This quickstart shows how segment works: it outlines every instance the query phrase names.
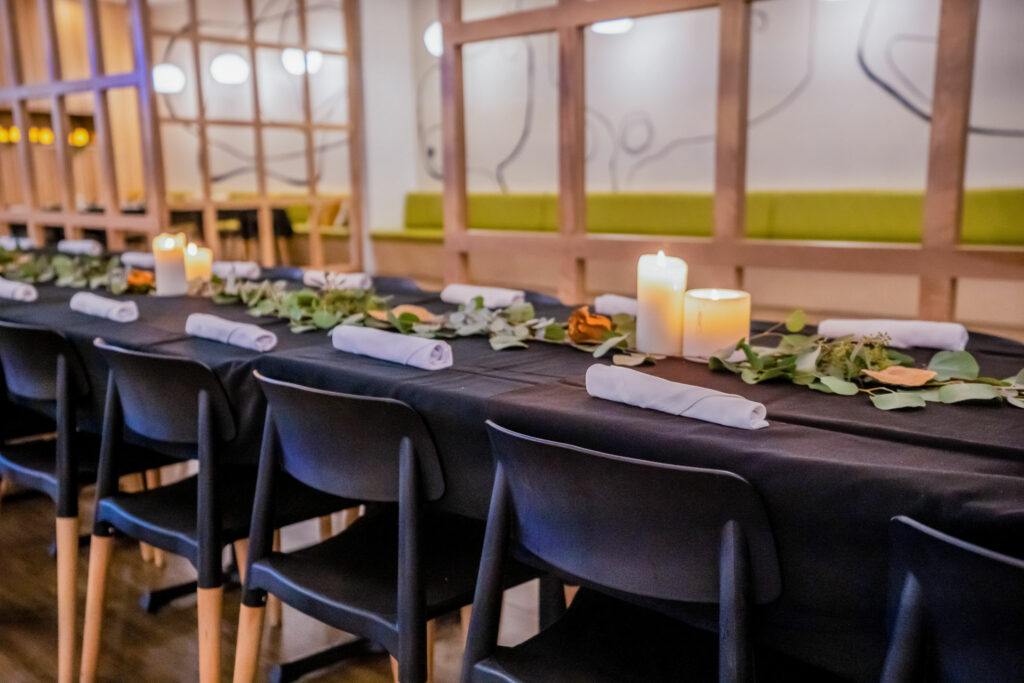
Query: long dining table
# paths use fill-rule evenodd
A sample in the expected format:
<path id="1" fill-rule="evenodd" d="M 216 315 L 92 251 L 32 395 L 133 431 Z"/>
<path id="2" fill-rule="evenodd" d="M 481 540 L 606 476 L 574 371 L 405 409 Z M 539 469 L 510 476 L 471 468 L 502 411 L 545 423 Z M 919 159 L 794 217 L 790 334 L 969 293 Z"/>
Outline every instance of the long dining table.
<path id="1" fill-rule="evenodd" d="M 610 362 L 569 347 L 535 342 L 527 349 L 495 352 L 484 337 L 451 339 L 455 365 L 432 372 L 338 351 L 324 332 L 291 333 L 283 320 L 252 317 L 240 305 L 217 305 L 205 298 L 126 295 L 139 304 L 139 321 L 123 324 L 72 312 L 67 303 L 74 291 L 45 285 L 33 304 L 0 300 L 1 320 L 46 326 L 66 334 L 81 355 L 91 385 L 95 414 L 83 423 L 97 426 L 107 371 L 91 343 L 98 337 L 122 346 L 193 358 L 214 369 L 230 397 L 240 429 L 233 451 L 257 457 L 265 404 L 252 372 L 323 389 L 403 400 L 422 414 L 436 442 L 447 482 L 442 505 L 462 514 L 484 518 L 494 475 L 485 420 L 537 436 L 641 459 L 733 471 L 748 480 L 764 499 L 777 545 L 783 587 L 780 599 L 758 609 L 754 633 L 762 644 L 852 680 L 877 680 L 887 643 L 888 525 L 892 516 L 907 515 L 952 534 L 1024 558 L 1024 411 L 1010 406 L 986 404 L 931 405 L 925 410 L 879 412 L 865 397 L 830 396 L 781 382 L 747 386 L 735 375 L 711 372 L 705 365 L 669 358 L 639 370 L 669 379 L 738 394 L 767 406 L 769 428 L 745 431 L 605 401 L 587 395 L 583 378 L 590 364 Z M 264 354 L 186 335 L 185 319 L 198 311 L 262 325 L 278 334 L 278 347 Z M 973 332 L 968 347 L 987 376 L 1008 378 L 1024 368 L 1024 344 Z M 434 293 L 380 279 L 376 288 L 396 303 L 416 303 L 436 313 L 454 310 Z M 626 491 L 608 503 L 626 515 L 643 503 L 642 492 Z M 564 319 L 572 309 L 539 296 L 534 301 L 538 314 Z M 932 352 L 914 349 L 910 353 L 923 363 Z M 694 610 L 694 622 L 706 620 L 707 610 Z"/>

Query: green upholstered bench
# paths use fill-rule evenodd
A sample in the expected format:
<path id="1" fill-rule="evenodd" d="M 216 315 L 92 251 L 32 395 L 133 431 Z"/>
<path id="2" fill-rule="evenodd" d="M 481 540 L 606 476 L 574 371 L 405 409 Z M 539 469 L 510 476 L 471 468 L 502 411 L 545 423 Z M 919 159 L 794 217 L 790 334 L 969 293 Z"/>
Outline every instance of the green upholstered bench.
<path id="1" fill-rule="evenodd" d="M 783 191 L 747 193 L 746 232 L 750 238 L 890 242 L 919 242 L 924 198 L 919 192 L 857 191 Z M 713 219 L 713 197 L 706 193 L 593 193 L 587 196 L 588 232 L 661 235 L 710 236 Z M 965 199 L 962 240 L 966 244 L 1024 245 L 1024 188 L 968 190 Z M 468 223 L 473 228 L 497 230 L 555 231 L 559 220 L 556 194 L 524 194 L 473 194 L 468 197 Z M 405 229 L 373 231 L 373 239 L 418 242 L 437 242 L 443 239 L 442 199 L 440 193 L 409 193 L 405 203 Z"/>

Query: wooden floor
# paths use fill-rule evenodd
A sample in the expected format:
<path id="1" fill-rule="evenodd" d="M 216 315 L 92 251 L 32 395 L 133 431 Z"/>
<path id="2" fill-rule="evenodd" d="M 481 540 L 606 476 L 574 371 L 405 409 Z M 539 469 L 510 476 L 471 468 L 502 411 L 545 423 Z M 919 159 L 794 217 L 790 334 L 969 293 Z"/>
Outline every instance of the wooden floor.
<path id="1" fill-rule="evenodd" d="M 4 499 L 0 512 L 0 680 L 4 683 L 33 683 L 56 680 L 56 566 L 46 552 L 53 536 L 54 508 L 48 497 L 15 494 Z M 189 564 L 179 558 L 171 558 L 163 570 L 142 562 L 137 544 L 118 538 L 111 566 L 103 648 L 99 669 L 100 681 L 145 681 L 149 683 L 197 680 L 197 657 L 195 597 L 186 597 L 170 605 L 157 615 L 148 615 L 137 606 L 140 594 L 148 587 L 165 586 L 195 578 Z M 286 607 L 281 629 L 268 629 L 264 637 L 261 679 L 274 662 L 295 658 L 345 640 L 349 637 Z M 536 632 L 536 586 L 529 584 L 507 593 L 502 628 L 502 642 L 512 644 Z M 462 651 L 462 635 L 455 615 L 439 623 L 435 675 L 436 682 L 457 681 Z M 356 660 L 309 676 L 303 681 L 390 682 L 389 660 L 380 656 Z M 224 680 L 230 680 L 234 650 L 239 590 L 227 591 L 222 629 Z M 284 550 L 315 541 L 316 523 L 308 523 L 284 530 Z M 83 548 L 79 557 L 79 635 L 84 604 L 87 550 Z"/>

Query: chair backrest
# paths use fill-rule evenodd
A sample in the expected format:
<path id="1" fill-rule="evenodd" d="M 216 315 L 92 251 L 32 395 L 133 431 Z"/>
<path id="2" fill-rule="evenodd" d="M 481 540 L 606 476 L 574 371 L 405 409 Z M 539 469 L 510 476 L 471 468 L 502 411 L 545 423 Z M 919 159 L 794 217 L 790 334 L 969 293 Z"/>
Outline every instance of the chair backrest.
<path id="1" fill-rule="evenodd" d="M 215 437 L 224 443 L 236 437 L 236 424 L 231 407 L 221 383 L 210 368 L 192 359 L 126 349 L 109 344 L 97 338 L 94 343 L 107 361 L 118 392 L 125 424 L 131 431 L 153 441 L 183 444 L 196 444 L 198 439 L 199 393 L 205 391 L 208 396 Z"/>
<path id="2" fill-rule="evenodd" d="M 716 604 L 720 596 L 719 573 L 720 548 L 725 525 L 732 520 L 740 526 L 746 541 L 753 599 L 760 604 L 774 600 L 780 592 L 780 577 L 773 537 L 761 500 L 747 480 L 726 471 L 669 465 L 621 457 L 523 435 L 488 422 L 493 451 L 507 483 L 515 542 L 542 562 L 589 582 L 615 590 L 655 599 Z"/>
<path id="3" fill-rule="evenodd" d="M 444 478 L 433 439 L 419 414 L 407 404 L 393 399 L 358 396 L 310 388 L 266 377 L 256 372 L 257 377 L 266 396 L 278 438 L 283 469 L 296 479 L 314 488 L 341 497 L 380 502 L 396 502 L 399 498 L 399 448 L 403 436 L 411 440 L 419 467 L 424 500 L 437 500 L 444 492 Z"/>
<path id="4" fill-rule="evenodd" d="M 57 358 L 63 355 L 68 366 L 69 376 L 73 383 L 73 396 L 80 397 L 88 394 L 89 388 L 86 374 L 72 346 L 64 336 L 47 328 L 0 321 L 0 361 L 8 391 L 13 397 L 32 402 L 53 402 L 57 400 Z"/>
<path id="5" fill-rule="evenodd" d="M 965 683 L 969 681 L 1003 682 L 1020 681 L 1024 675 L 1024 561 L 994 552 L 940 532 L 906 517 L 895 517 L 890 526 L 892 549 L 892 606 L 894 631 L 883 681 L 922 680 Z"/>

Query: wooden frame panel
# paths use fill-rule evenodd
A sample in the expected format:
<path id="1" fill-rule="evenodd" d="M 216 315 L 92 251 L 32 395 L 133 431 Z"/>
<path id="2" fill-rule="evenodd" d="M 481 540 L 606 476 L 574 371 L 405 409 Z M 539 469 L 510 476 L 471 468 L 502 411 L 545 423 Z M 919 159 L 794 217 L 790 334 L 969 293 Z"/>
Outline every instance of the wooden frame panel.
<path id="1" fill-rule="evenodd" d="M 7 82 L 0 90 L 0 100 L 11 107 L 16 127 L 25 132 L 18 144 L 19 172 L 21 176 L 23 206 L 0 206 L 0 232 L 9 232 L 11 223 L 26 223 L 29 235 L 38 246 L 44 244 L 43 226 L 60 226 L 67 237 L 78 237 L 84 228 L 104 230 L 111 249 L 123 248 L 125 231 L 156 233 L 166 218 L 160 141 L 157 137 L 150 76 L 151 59 L 145 0 L 128 0 L 128 11 L 131 27 L 134 68 L 130 73 L 104 74 L 101 25 L 97 0 L 83 0 L 84 31 L 89 61 L 89 78 L 63 80 L 53 3 L 49 0 L 36 0 L 35 11 L 39 19 L 39 35 L 34 37 L 42 45 L 47 81 L 39 83 L 24 83 L 19 40 L 32 40 L 33 36 L 18 36 L 17 13 L 30 5 L 12 0 L 0 0 L 0 43 L 4 44 Z M 107 92 L 123 88 L 133 89 L 137 93 L 141 152 L 143 157 L 143 179 L 147 200 L 145 213 L 124 215 L 119 207 Z M 99 194 L 105 205 L 103 213 L 78 213 L 68 136 L 70 130 L 66 101 L 69 94 L 93 92 L 95 141 L 99 162 Z M 51 122 L 55 138 L 56 170 L 61 206 L 56 212 L 41 208 L 32 152 L 27 133 L 29 126 L 27 102 L 34 99 L 49 99 Z"/>
<path id="2" fill-rule="evenodd" d="M 628 4 L 613 0 L 560 0 L 559 5 L 466 22 L 462 20 L 461 0 L 439 0 L 444 42 L 441 64 L 444 153 L 445 282 L 466 281 L 470 253 L 482 251 L 514 251 L 527 254 L 558 254 L 563 265 L 556 289 L 564 301 L 582 301 L 586 259 L 598 258 L 625 261 L 659 249 L 700 264 L 722 267 L 732 274 L 722 286 L 739 286 L 746 267 L 806 268 L 865 273 L 911 273 L 920 277 L 919 316 L 942 320 L 952 318 L 957 277 L 1024 279 L 1024 249 L 1012 247 L 977 247 L 958 244 L 962 213 L 964 168 L 979 0 L 942 0 L 922 244 L 761 240 L 744 237 L 750 46 L 750 0 L 634 0 Z M 585 103 L 585 88 L 583 31 L 588 24 L 626 16 L 636 17 L 718 6 L 720 10 L 714 215 L 713 235 L 709 238 L 587 234 L 584 170 L 585 146 L 582 128 Z M 560 229 L 557 235 L 471 230 L 467 224 L 465 136 L 462 48 L 466 43 L 555 31 L 559 41 L 559 183 Z"/>

